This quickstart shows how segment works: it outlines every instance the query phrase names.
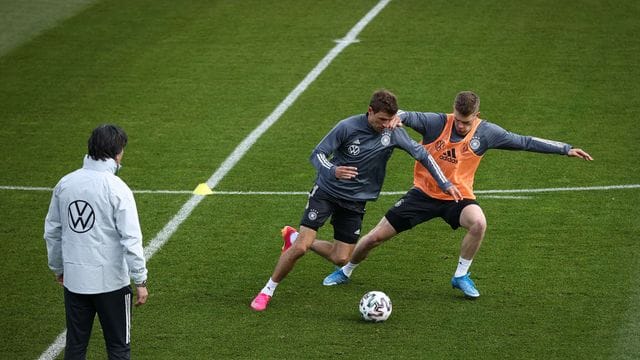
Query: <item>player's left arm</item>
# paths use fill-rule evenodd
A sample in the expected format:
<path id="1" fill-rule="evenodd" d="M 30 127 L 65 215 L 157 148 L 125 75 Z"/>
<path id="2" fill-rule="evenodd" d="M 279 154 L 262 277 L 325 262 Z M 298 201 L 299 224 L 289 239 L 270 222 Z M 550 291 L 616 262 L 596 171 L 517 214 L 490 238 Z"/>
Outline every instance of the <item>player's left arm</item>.
<path id="1" fill-rule="evenodd" d="M 143 236 L 141 231 L 136 203 L 132 192 L 120 179 L 112 181 L 111 190 L 109 194 L 111 203 L 113 207 L 115 224 L 120 237 L 119 241 L 122 246 L 124 257 L 129 269 L 130 275 L 135 284 L 140 284 L 147 280 L 148 271 L 146 265 L 146 261 L 143 248 Z"/>
<path id="2" fill-rule="evenodd" d="M 338 149 L 348 136 L 347 122 L 341 121 L 328 133 L 314 149 L 309 159 L 318 172 L 328 177 L 334 177 L 337 179 L 347 180 L 355 178 L 358 174 L 358 170 L 357 167 L 351 166 L 337 165 L 329 160 L 329 156 L 333 156 Z"/>
<path id="3" fill-rule="evenodd" d="M 525 136 L 510 132 L 493 123 L 485 122 L 478 127 L 476 134 L 481 140 L 479 149 L 474 149 L 476 153 L 480 155 L 490 148 L 512 150 L 521 150 L 534 152 L 566 155 L 572 157 L 578 157 L 587 160 L 594 160 L 589 154 L 583 150 L 578 148 L 574 148 L 570 145 L 562 142 L 529 136 Z"/>
<path id="4" fill-rule="evenodd" d="M 593 159 L 588 153 L 583 150 L 579 148 L 571 148 L 567 154 L 567 156 L 581 158 L 588 161 L 592 161 Z"/>

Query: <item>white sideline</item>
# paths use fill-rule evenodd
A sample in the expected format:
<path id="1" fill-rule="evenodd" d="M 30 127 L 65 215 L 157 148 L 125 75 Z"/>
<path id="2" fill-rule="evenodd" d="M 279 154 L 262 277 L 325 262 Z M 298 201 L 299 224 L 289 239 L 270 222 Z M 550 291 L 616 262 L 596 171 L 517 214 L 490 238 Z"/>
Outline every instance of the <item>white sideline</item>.
<path id="1" fill-rule="evenodd" d="M 528 189 L 503 189 L 481 190 L 475 190 L 474 194 L 500 194 L 523 193 L 563 192 L 580 191 L 622 190 L 640 188 L 640 184 L 628 184 L 624 185 L 589 186 L 579 187 L 536 188 Z M 213 191 L 211 195 L 307 195 L 308 191 Z M 192 194 L 193 190 L 135 190 L 134 188 L 133 192 L 139 194 Z M 51 192 L 54 188 L 46 187 L 12 186 L 0 186 L 0 190 L 35 191 L 42 191 Z M 381 196 L 394 195 L 402 195 L 407 191 L 384 191 L 380 193 Z M 518 198 L 514 196 L 510 198 Z"/>
<path id="2" fill-rule="evenodd" d="M 348 33 L 343 39 L 338 40 L 336 45 L 276 108 L 266 119 L 241 142 L 207 181 L 207 185 L 212 189 L 217 185 L 248 151 L 258 138 L 268 130 L 310 85 L 347 46 L 358 41 L 356 37 L 364 28 L 391 0 L 382 0 L 371 9 Z M 144 249 L 145 257 L 148 260 L 164 245 L 181 224 L 191 213 L 204 197 L 200 195 L 193 195 L 182 207 L 179 211 Z M 66 331 L 65 329 L 39 358 L 42 360 L 55 358 L 64 348 L 66 340 Z"/>

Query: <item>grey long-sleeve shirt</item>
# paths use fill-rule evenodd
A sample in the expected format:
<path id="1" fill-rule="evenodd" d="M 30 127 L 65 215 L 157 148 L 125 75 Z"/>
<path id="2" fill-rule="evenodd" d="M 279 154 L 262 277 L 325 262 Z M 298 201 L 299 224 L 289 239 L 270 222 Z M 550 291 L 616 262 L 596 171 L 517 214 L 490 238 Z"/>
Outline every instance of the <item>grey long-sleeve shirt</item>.
<path id="1" fill-rule="evenodd" d="M 441 189 L 446 189 L 452 185 L 443 174 L 431 155 L 419 144 L 409 137 L 405 130 L 400 128 L 378 132 L 369 125 L 366 114 L 349 117 L 341 121 L 324 137 L 311 154 L 310 161 L 316 168 L 318 172 L 316 182 L 320 188 L 337 198 L 353 201 L 369 201 L 377 199 L 381 190 L 385 175 L 387 163 L 394 148 L 401 148 L 425 166 L 438 183 Z M 356 178 L 350 180 L 336 179 L 335 172 L 337 166 L 352 166 L 357 168 L 358 174 Z"/>

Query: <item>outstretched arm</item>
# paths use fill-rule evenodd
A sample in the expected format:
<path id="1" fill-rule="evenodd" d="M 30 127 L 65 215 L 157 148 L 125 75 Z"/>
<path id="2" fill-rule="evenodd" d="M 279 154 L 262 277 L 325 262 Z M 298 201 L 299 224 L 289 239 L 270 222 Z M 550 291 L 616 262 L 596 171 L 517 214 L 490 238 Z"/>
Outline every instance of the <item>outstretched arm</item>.
<path id="1" fill-rule="evenodd" d="M 474 153 L 481 155 L 491 148 L 497 149 L 516 150 L 520 150 L 543 153 L 550 153 L 582 158 L 586 160 L 592 160 L 591 156 L 582 150 L 572 148 L 572 146 L 566 143 L 535 137 L 521 135 L 507 131 L 495 124 L 483 121 L 476 132 L 476 136 L 481 139 L 478 147 L 473 149 Z"/>

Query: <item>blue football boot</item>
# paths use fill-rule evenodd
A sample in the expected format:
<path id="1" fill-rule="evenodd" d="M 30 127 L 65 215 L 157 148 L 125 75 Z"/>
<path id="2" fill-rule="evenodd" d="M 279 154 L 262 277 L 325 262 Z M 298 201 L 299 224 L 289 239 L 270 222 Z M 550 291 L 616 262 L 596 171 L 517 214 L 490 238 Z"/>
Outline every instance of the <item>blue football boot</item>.
<path id="1" fill-rule="evenodd" d="M 344 273 L 341 268 L 339 268 L 326 277 L 323 281 L 323 285 L 327 286 L 331 286 L 335 285 L 344 284 L 349 282 L 349 277 L 347 277 Z"/>
<path id="2" fill-rule="evenodd" d="M 473 282 L 470 277 L 470 273 L 467 273 L 466 275 L 458 277 L 453 277 L 451 281 L 452 288 L 456 288 L 462 291 L 466 297 L 473 299 L 477 299 L 480 295 Z"/>

